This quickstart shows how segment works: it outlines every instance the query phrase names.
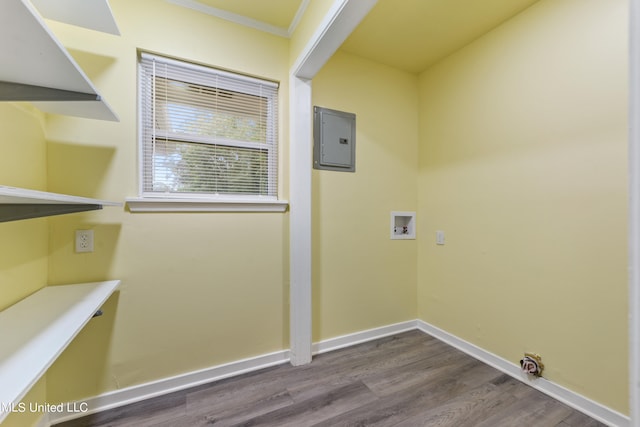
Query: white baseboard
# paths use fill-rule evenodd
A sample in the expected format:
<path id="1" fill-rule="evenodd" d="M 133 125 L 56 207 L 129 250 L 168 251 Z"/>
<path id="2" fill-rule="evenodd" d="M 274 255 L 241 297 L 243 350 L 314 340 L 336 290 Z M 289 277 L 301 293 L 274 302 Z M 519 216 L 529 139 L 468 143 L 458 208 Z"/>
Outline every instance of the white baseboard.
<path id="1" fill-rule="evenodd" d="M 416 320 L 412 320 L 358 332 L 329 339 L 316 343 L 312 344 L 312 354 L 319 354 L 347 347 L 392 335 L 417 329 Z"/>
<path id="2" fill-rule="evenodd" d="M 34 424 L 33 427 L 48 427 L 51 425 L 50 418 L 48 413 L 44 413 L 42 417 L 41 416 L 37 423 Z"/>
<path id="3" fill-rule="evenodd" d="M 417 320 L 417 328 L 423 332 L 436 338 L 464 352 L 478 360 L 495 368 L 569 406 L 609 426 L 626 427 L 630 426 L 630 418 L 605 406 L 543 378 L 531 380 L 521 372 L 520 366 L 485 350 L 421 320 Z"/>
<path id="4" fill-rule="evenodd" d="M 268 367 L 285 363 L 289 361 L 289 350 L 284 350 L 277 352 L 259 356 L 209 368 L 148 383 L 110 392 L 94 397 L 83 400 L 87 405 L 88 411 L 81 413 L 74 413 L 62 412 L 50 414 L 49 420 L 50 424 L 58 423 L 90 414 L 118 407 L 181 390 Z M 403 332 L 416 329 L 416 320 L 404 322 L 359 332 L 314 343 L 312 347 L 314 355 Z"/>
<path id="5" fill-rule="evenodd" d="M 630 427 L 630 419 L 626 416 L 543 378 L 531 381 L 521 373 L 519 365 L 510 362 L 421 320 L 412 320 L 332 338 L 313 344 L 312 349 L 313 354 L 319 354 L 400 333 L 417 329 L 442 341 L 497 369 L 586 414 L 593 418 L 611 426 L 622 427 Z M 137 402 L 162 395 L 268 367 L 289 362 L 289 350 L 276 352 L 233 362 L 144 384 L 110 392 L 84 400 L 89 410 L 84 413 L 54 413 L 48 414 L 48 425 Z M 43 427 L 47 424 L 38 423 L 38 427 Z"/>
<path id="6" fill-rule="evenodd" d="M 176 376 L 163 379 L 110 392 L 81 401 L 86 403 L 88 410 L 83 413 L 76 413 L 62 412 L 49 414 L 49 425 L 99 412 L 152 398 L 230 377 L 289 362 L 289 350 L 285 350 L 258 356 Z"/>

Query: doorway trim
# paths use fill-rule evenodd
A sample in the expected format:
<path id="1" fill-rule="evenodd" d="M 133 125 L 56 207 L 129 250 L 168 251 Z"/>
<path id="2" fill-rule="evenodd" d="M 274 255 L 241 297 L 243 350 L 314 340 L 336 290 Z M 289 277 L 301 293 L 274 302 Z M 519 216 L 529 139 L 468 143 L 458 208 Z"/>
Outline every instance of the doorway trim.
<path id="1" fill-rule="evenodd" d="M 303 50 L 296 60 L 290 72 L 290 129 L 290 249 L 290 340 L 291 362 L 294 366 L 310 363 L 312 355 L 312 228 L 311 207 L 312 145 L 312 79 L 374 6 L 378 0 L 336 0 Z"/>
<path id="2" fill-rule="evenodd" d="M 640 0 L 630 0 L 629 19 L 629 111 L 628 159 L 629 175 L 628 239 L 629 299 L 629 385 L 630 414 L 631 426 L 640 427 L 640 367 L 638 363 L 640 359 L 640 26 Z"/>

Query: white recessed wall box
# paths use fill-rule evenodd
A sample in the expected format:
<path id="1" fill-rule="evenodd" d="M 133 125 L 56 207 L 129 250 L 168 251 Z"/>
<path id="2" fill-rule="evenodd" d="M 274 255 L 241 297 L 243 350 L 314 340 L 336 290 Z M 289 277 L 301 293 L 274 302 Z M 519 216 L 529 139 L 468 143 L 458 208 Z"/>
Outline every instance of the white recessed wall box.
<path id="1" fill-rule="evenodd" d="M 401 239 L 409 240 L 416 239 L 416 212 L 391 212 L 391 221 L 390 225 L 391 229 L 391 239 L 396 240 L 394 239 L 403 240 Z"/>
<path id="2" fill-rule="evenodd" d="M 314 108 L 314 152 L 313 167 L 317 169 L 348 172 L 355 172 L 355 144 L 356 140 L 355 131 L 355 122 L 356 118 L 355 114 L 333 110 L 316 106 Z"/>

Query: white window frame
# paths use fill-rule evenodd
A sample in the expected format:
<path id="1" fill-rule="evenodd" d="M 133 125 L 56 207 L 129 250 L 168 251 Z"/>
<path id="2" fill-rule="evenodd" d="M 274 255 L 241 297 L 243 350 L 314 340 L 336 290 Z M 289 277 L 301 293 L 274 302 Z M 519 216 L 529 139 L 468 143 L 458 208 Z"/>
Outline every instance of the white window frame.
<path id="1" fill-rule="evenodd" d="M 276 148 L 268 150 L 270 158 L 270 164 L 277 169 L 269 174 L 269 192 L 274 195 L 240 195 L 205 193 L 190 193 L 170 192 L 164 193 L 144 191 L 144 180 L 145 168 L 143 155 L 144 147 L 142 99 L 143 71 L 139 60 L 138 67 L 139 72 L 138 93 L 138 175 L 139 183 L 138 190 L 139 196 L 134 198 L 126 198 L 130 212 L 285 212 L 288 206 L 288 202 L 277 198 L 278 191 L 276 178 L 279 174 L 279 168 L 278 149 L 279 141 L 275 140 Z M 266 81 L 216 69 L 145 53 L 141 53 L 139 57 L 149 59 L 158 59 L 163 62 L 212 73 L 212 80 L 207 82 L 207 78 L 193 78 L 192 83 L 238 91 L 234 88 L 227 87 L 218 81 L 216 85 L 212 84 L 214 78 L 213 74 L 231 77 L 237 80 L 243 80 L 263 83 Z M 255 144 L 236 141 L 226 141 L 218 139 L 215 143 L 223 143 L 228 142 L 229 146 L 253 148 Z M 180 135 L 174 138 L 171 134 L 166 134 L 170 139 L 179 140 L 185 140 L 184 135 Z M 267 126 L 278 126 L 277 122 L 269 120 Z M 268 132 L 277 135 L 276 129 L 269 127 Z M 199 142 L 197 137 L 189 138 L 189 142 Z M 277 104 L 278 93 L 274 103 L 269 103 L 270 108 Z M 246 93 L 256 95 L 248 89 Z M 270 82 L 265 83 L 269 84 L 278 85 Z M 272 112 L 277 115 L 277 111 Z"/>

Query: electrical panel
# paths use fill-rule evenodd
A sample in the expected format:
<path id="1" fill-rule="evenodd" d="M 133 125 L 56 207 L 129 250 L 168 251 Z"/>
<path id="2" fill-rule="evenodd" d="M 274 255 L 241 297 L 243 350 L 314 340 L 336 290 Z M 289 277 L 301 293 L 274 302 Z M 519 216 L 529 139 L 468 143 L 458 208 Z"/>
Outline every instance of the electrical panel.
<path id="1" fill-rule="evenodd" d="M 356 116 L 352 113 L 338 111 L 316 106 L 314 109 L 314 154 L 313 165 L 315 169 L 350 172 L 355 172 L 355 122 Z"/>

